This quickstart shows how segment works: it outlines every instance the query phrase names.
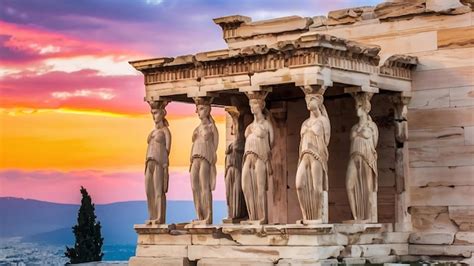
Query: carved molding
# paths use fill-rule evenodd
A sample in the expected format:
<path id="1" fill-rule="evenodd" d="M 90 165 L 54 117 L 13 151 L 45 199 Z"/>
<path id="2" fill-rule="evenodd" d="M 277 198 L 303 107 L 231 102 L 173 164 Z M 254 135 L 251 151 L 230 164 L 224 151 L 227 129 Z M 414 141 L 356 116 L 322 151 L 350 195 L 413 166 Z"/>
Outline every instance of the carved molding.
<path id="1" fill-rule="evenodd" d="M 418 58 L 413 56 L 396 54 L 398 55 L 393 55 L 389 57 L 379 69 L 379 74 L 382 75 L 391 76 L 403 79 L 411 80 L 411 71 L 417 66 L 418 62 Z"/>
<path id="2" fill-rule="evenodd" d="M 309 34 L 301 37 L 294 41 L 282 41 L 270 46 L 264 45 L 256 45 L 238 49 L 213 51 L 201 53 L 194 55 L 179 56 L 175 58 L 161 58 L 133 61 L 129 63 L 145 75 L 145 84 L 165 83 L 191 79 L 198 80 L 204 78 L 221 77 L 246 74 L 251 75 L 257 72 L 273 71 L 283 68 L 292 68 L 312 66 L 322 66 L 372 74 L 378 73 L 377 67 L 379 60 L 378 54 L 381 47 L 363 44 L 325 34 Z"/>

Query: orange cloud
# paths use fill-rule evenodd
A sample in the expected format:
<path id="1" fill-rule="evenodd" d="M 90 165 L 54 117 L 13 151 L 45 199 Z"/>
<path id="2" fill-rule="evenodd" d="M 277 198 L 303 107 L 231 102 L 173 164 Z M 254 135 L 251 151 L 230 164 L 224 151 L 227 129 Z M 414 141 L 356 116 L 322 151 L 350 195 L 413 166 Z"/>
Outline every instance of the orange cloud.
<path id="1" fill-rule="evenodd" d="M 84 169 L 91 169 L 112 171 L 117 170 L 123 171 L 128 170 L 141 171 L 143 167 L 146 148 L 146 139 L 153 126 L 152 118 L 148 115 L 129 116 L 104 113 L 76 112 L 72 110 L 40 110 L 30 113 L 11 112 L 11 109 L 4 109 L 0 114 L 0 121 L 2 129 L 0 136 L 0 161 L 1 169 L 50 170 L 57 170 L 68 171 Z M 189 162 L 192 129 L 200 123 L 193 112 L 185 116 L 169 116 L 170 128 L 173 138 L 170 159 L 171 167 L 187 167 Z M 218 150 L 219 157 L 218 164 L 223 165 L 225 146 L 225 128 L 224 115 L 215 115 L 220 136 L 220 142 Z"/>

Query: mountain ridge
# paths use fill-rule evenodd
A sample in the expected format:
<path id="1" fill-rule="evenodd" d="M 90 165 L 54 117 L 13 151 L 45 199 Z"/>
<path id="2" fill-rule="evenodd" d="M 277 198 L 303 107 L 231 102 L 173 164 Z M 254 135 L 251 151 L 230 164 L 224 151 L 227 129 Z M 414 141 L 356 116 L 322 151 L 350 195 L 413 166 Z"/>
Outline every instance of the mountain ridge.
<path id="1" fill-rule="evenodd" d="M 12 197 L 0 197 L 0 237 L 21 237 L 26 241 L 36 242 L 49 244 L 64 245 L 71 244 L 73 240 L 72 227 L 76 222 L 79 204 L 73 204 L 57 203 L 38 200 Z M 147 216 L 147 209 L 145 201 L 124 201 L 104 204 L 95 204 L 96 214 L 102 226 L 102 234 L 104 238 L 104 243 L 109 245 L 124 244 L 136 244 L 136 234 L 133 228 L 133 224 L 139 224 L 144 222 Z M 195 219 L 194 205 L 192 201 L 167 201 L 167 223 L 173 223 L 186 222 Z M 213 201 L 214 221 L 220 221 L 226 215 L 226 205 L 224 201 Z"/>

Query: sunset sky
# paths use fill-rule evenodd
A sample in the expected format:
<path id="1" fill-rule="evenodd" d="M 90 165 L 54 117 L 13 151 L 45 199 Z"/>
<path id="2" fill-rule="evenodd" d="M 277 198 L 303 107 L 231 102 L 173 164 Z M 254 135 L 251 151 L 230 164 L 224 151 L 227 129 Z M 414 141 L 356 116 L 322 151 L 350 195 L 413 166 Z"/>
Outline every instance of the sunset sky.
<path id="1" fill-rule="evenodd" d="M 80 199 L 79 187 L 83 185 L 88 189 L 96 203 L 104 203 L 145 199 L 143 170 L 147 135 L 153 127 L 148 105 L 143 100 L 144 92 L 143 77 L 129 65 L 128 61 L 153 57 L 174 56 L 225 48 L 220 28 L 212 22 L 212 18 L 236 14 L 251 16 L 254 21 L 290 15 L 310 16 L 326 15 L 328 11 L 342 8 L 378 4 L 377 0 L 315 0 L 293 1 L 266 0 L 262 1 L 172 0 L 83 0 L 79 1 L 55 0 L 0 0 L 0 196 L 11 196 L 65 203 L 78 203 Z M 173 141 L 171 159 L 169 200 L 192 200 L 188 171 L 192 129 L 199 124 L 192 105 L 173 103 L 167 107 Z M 224 200 L 223 171 L 225 143 L 224 111 L 214 108 L 213 113 L 220 133 L 218 183 L 213 199 Z"/>

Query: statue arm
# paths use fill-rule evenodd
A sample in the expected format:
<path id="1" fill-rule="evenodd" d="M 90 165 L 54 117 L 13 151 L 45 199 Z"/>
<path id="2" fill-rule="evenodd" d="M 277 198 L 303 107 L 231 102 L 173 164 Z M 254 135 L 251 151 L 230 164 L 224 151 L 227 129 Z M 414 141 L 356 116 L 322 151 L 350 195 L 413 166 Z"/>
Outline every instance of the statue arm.
<path id="1" fill-rule="evenodd" d="M 329 121 L 329 119 L 328 114 L 324 104 L 321 104 L 320 107 L 321 114 L 327 118 L 328 118 Z"/>
<path id="2" fill-rule="evenodd" d="M 272 148 L 274 145 L 274 132 L 273 127 L 271 122 L 267 120 L 268 131 L 269 137 L 269 142 L 270 148 L 268 156 L 267 165 L 267 169 L 268 173 L 267 178 L 268 178 L 271 176 L 273 176 L 273 167 L 271 162 L 272 160 Z M 267 185 L 266 189 L 268 190 L 268 183 L 272 180 L 267 180 Z"/>
<path id="3" fill-rule="evenodd" d="M 227 147 L 225 153 L 226 157 L 225 155 L 225 173 L 230 165 L 230 158 L 229 158 L 231 155 L 232 151 L 232 147 L 233 143 L 230 143 Z"/>
<path id="4" fill-rule="evenodd" d="M 213 141 L 215 146 L 214 146 L 216 151 L 217 151 L 219 140 L 219 134 L 216 126 L 214 124 L 212 128 L 214 132 L 213 133 Z"/>
<path id="5" fill-rule="evenodd" d="M 327 146 L 329 145 L 330 139 L 331 130 L 330 126 L 330 122 L 328 118 L 326 116 L 325 119 L 323 119 L 324 138 L 324 139 L 326 147 Z"/>
<path id="6" fill-rule="evenodd" d="M 244 134 L 246 139 L 251 133 L 251 124 L 247 126 L 245 130 L 245 133 Z"/>
<path id="7" fill-rule="evenodd" d="M 166 147 L 168 155 L 170 154 L 171 144 L 171 134 L 168 128 L 165 127 L 164 133 L 165 135 L 165 139 Z"/>
<path id="8" fill-rule="evenodd" d="M 350 138 L 353 139 L 354 139 L 357 134 L 356 129 L 357 128 L 357 124 L 355 124 L 351 129 L 350 134 Z"/>
<path id="9" fill-rule="evenodd" d="M 371 128 L 373 133 L 372 136 L 372 137 L 374 148 L 375 151 L 378 143 L 379 134 L 377 126 L 374 122 L 371 122 L 370 125 Z M 377 193 L 378 189 L 378 173 L 377 164 L 375 161 L 375 169 L 373 169 L 374 173 L 374 178 L 373 182 L 374 188 L 373 188 Z"/>
<path id="10" fill-rule="evenodd" d="M 152 130 L 149 134 L 147 138 L 147 143 L 149 143 L 152 137 L 154 130 Z"/>
<path id="11" fill-rule="evenodd" d="M 268 127 L 270 147 L 273 147 L 274 143 L 274 132 L 272 123 L 269 121 L 267 121 L 267 125 Z"/>
<path id="12" fill-rule="evenodd" d="M 300 131 L 300 140 L 298 154 L 299 155 L 298 163 L 299 165 L 301 158 L 302 148 L 303 142 L 302 144 L 303 136 L 304 129 L 306 125 L 306 123 L 308 119 L 306 120 L 302 123 L 302 125 Z"/>
<path id="13" fill-rule="evenodd" d="M 197 131 L 199 126 L 196 128 L 195 129 L 193 132 L 192 139 L 193 144 L 195 140 L 196 140 L 197 136 Z"/>
<path id="14" fill-rule="evenodd" d="M 373 136 L 372 139 L 373 137 L 374 150 L 377 146 L 378 142 L 379 134 L 377 126 L 374 122 L 370 122 L 371 128 L 373 132 Z"/>

